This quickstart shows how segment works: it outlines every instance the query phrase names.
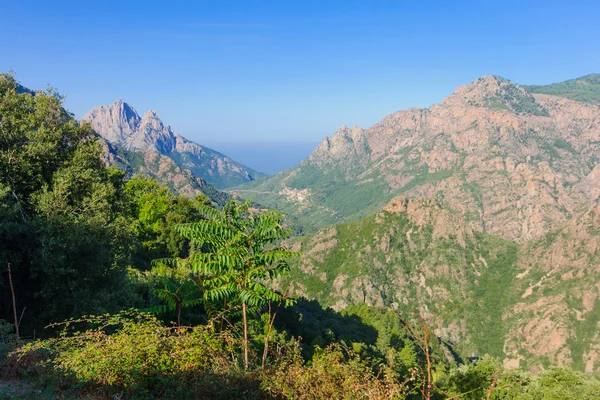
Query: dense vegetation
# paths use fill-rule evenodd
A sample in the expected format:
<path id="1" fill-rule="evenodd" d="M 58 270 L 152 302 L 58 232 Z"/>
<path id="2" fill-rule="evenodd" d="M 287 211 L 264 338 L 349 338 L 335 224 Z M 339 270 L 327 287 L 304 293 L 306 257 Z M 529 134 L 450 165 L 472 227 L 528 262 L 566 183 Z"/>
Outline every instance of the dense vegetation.
<path id="1" fill-rule="evenodd" d="M 594 104 L 600 104 L 600 74 L 590 74 L 579 78 L 548 85 L 538 85 L 524 86 L 530 93 L 539 93 L 565 97 L 577 101 L 586 102 Z"/>
<path id="2" fill-rule="evenodd" d="M 534 376 L 522 371 L 505 371 L 498 360 L 488 356 L 469 362 L 456 356 L 449 345 L 435 335 L 435 321 L 407 317 L 389 309 L 353 305 L 338 313 L 313 301 L 290 298 L 288 290 L 274 290 L 289 271 L 288 261 L 298 254 L 288 250 L 282 241 L 290 234 L 280 213 L 255 209 L 248 203 L 231 202 L 220 208 L 203 196 L 190 199 L 176 195 L 155 181 L 137 176 L 127 180 L 123 172 L 103 166 L 98 138 L 88 125 L 78 123 L 62 108 L 60 96 L 52 92 L 34 94 L 22 90 L 11 76 L 0 76 L 0 266 L 0 377 L 27 382 L 32 390 L 8 391 L 0 378 L 0 398 L 82 398 L 99 399 L 238 398 L 311 399 L 334 398 L 457 398 L 484 399 L 593 398 L 600 390 L 600 383 L 591 376 L 556 367 Z"/>

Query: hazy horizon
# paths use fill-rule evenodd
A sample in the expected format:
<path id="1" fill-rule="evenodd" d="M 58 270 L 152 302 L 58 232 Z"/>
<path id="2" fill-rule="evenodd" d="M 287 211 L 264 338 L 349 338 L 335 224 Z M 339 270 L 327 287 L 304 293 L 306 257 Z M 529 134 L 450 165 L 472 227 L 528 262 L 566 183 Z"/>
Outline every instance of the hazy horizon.
<path id="1" fill-rule="evenodd" d="M 225 155 L 238 162 L 259 172 L 269 175 L 273 175 L 277 173 L 294 167 L 299 164 L 302 160 L 309 156 L 319 143 L 319 141 L 305 141 L 301 140 L 284 142 L 280 141 L 234 142 L 224 142 L 204 140 L 202 144 Z"/>

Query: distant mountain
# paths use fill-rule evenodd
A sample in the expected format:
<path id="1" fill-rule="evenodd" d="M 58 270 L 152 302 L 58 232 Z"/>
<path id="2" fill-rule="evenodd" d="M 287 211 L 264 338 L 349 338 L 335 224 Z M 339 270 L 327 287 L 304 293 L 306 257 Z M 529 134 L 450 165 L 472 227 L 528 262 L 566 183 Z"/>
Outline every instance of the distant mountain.
<path id="1" fill-rule="evenodd" d="M 595 104 L 600 104 L 600 74 L 590 74 L 579 78 L 565 81 L 548 85 L 539 85 L 523 86 L 529 93 L 538 93 L 559 96 L 577 101 Z"/>
<path id="2" fill-rule="evenodd" d="M 126 173 L 130 177 L 136 174 L 151 178 L 166 186 L 174 192 L 189 197 L 194 197 L 201 194 L 205 195 L 216 204 L 223 205 L 232 198 L 231 196 L 224 192 L 217 189 L 201 178 L 192 174 L 189 170 L 181 168 L 170 158 L 152 150 L 142 151 L 125 150 L 125 149 L 109 142 L 106 139 L 100 138 L 102 144 L 104 149 L 104 160 L 107 166 L 115 166 Z"/>
<path id="3" fill-rule="evenodd" d="M 82 120 L 90 123 L 93 129 L 109 142 L 129 151 L 153 151 L 170 158 L 180 167 L 189 170 L 194 174 L 217 188 L 223 188 L 247 182 L 263 176 L 263 175 L 232 160 L 228 157 L 211 149 L 187 140 L 163 123 L 155 112 L 147 111 L 141 118 L 134 108 L 124 102 L 119 100 L 108 106 L 97 107 L 85 114 Z"/>
<path id="4" fill-rule="evenodd" d="M 375 306 L 389 307 L 408 317 L 416 310 L 424 317 L 443 306 L 454 311 L 446 315 L 444 322 L 435 332 L 465 358 L 475 355 L 491 354 L 503 360 L 506 366 L 538 369 L 551 364 L 567 365 L 590 372 L 600 372 L 600 285 L 597 280 L 600 273 L 600 207 L 596 207 L 536 240 L 521 245 L 505 239 L 473 230 L 460 216 L 431 199 L 398 197 L 394 199 L 380 212 L 355 222 L 336 225 L 324 228 L 312 236 L 296 238 L 291 243 L 293 250 L 300 250 L 303 256 L 293 264 L 291 275 L 278 285 L 281 290 L 291 283 L 291 295 L 303 295 L 339 310 L 349 305 L 364 303 Z"/>
<path id="5" fill-rule="evenodd" d="M 369 129 L 341 127 L 333 136 L 322 141 L 313 153 L 296 167 L 258 182 L 247 183 L 231 190 L 235 195 L 254 198 L 263 205 L 281 209 L 297 218 L 309 233 L 330 224 L 356 220 L 376 212 L 395 196 L 435 198 L 442 205 L 463 218 L 471 229 L 523 242 L 541 236 L 563 222 L 585 211 L 598 200 L 600 180 L 600 106 L 543 94 L 531 94 L 522 87 L 499 77 L 485 76 L 459 88 L 442 102 L 427 109 L 411 109 L 390 115 Z"/>

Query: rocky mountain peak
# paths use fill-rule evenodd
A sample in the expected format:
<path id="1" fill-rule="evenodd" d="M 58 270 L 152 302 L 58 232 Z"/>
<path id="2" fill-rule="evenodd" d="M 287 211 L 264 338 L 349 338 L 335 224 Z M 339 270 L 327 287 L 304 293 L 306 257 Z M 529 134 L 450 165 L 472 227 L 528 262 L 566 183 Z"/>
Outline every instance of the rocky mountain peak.
<path id="1" fill-rule="evenodd" d="M 147 110 L 144 115 L 142 119 L 153 119 L 160 120 L 160 119 L 156 111 L 152 110 Z"/>
<path id="2" fill-rule="evenodd" d="M 359 138 L 363 133 L 364 132 L 362 128 L 358 126 L 357 125 L 351 128 L 348 127 L 344 125 L 343 125 L 332 135 L 331 139 L 333 140 L 336 138 L 343 138 L 353 140 Z"/>
<path id="3" fill-rule="evenodd" d="M 82 120 L 90 123 L 93 129 L 109 142 L 120 145 L 124 145 L 127 140 L 136 130 L 141 120 L 139 115 L 135 109 L 120 99 L 107 106 L 100 106 L 95 108 L 84 115 Z"/>
<path id="4" fill-rule="evenodd" d="M 156 112 L 148 109 L 141 118 L 135 109 L 122 100 L 118 100 L 107 106 L 99 106 L 88 112 L 81 120 L 90 123 L 93 129 L 102 137 L 109 142 L 130 151 L 154 152 L 170 157 L 173 162 L 181 168 L 185 169 L 219 188 L 244 183 L 262 175 L 240 164 L 219 153 L 187 140 L 162 121 Z"/>
<path id="5" fill-rule="evenodd" d="M 358 126 L 351 128 L 343 125 L 330 137 L 326 137 L 317 147 L 308 160 L 315 162 L 319 164 L 323 162 L 331 162 L 347 155 L 365 154 L 366 139 L 364 130 Z"/>
<path id="6" fill-rule="evenodd" d="M 470 107 L 481 107 L 496 111 L 510 111 L 518 113 L 524 113 L 543 116 L 547 114 L 545 109 L 541 105 L 536 102 L 535 98 L 522 87 L 508 80 L 498 76 L 487 75 L 481 77 L 470 83 L 458 87 L 453 94 L 449 96 L 444 100 L 443 105 L 451 106 Z"/>

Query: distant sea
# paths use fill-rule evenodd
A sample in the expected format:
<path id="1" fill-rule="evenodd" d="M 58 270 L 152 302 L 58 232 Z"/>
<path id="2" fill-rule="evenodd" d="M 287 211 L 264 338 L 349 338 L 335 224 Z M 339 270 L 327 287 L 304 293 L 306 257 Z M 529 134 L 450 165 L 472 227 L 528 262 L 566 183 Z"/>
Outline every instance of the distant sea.
<path id="1" fill-rule="evenodd" d="M 273 142 L 231 143 L 225 142 L 221 143 L 217 142 L 213 143 L 202 141 L 204 145 L 229 157 L 235 161 L 239 162 L 255 170 L 269 175 L 273 175 L 281 171 L 292 168 L 300 163 L 303 159 L 307 158 L 318 145 L 320 141 L 307 141 Z"/>

